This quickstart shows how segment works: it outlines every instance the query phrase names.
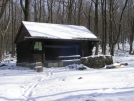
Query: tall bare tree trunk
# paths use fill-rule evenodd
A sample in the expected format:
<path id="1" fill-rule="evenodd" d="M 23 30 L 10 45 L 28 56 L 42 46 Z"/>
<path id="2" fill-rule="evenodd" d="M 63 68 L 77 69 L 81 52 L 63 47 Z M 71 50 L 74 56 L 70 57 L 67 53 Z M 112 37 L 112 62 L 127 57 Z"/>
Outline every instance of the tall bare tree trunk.
<path id="1" fill-rule="evenodd" d="M 4 38 L 6 33 L 9 26 L 10 25 L 7 25 L 5 30 L 3 32 L 2 30 L 4 29 L 0 29 L 0 40 L 1 38 L 0 43 L 0 61 L 2 61 L 2 56 L 4 52 L 3 43 L 4 45 Z M 0 23 L 1 23 L 3 15 L 6 10 L 6 5 L 7 5 L 9 0 L 3 0 L 2 2 L 1 0 L 1 4 L 0 7 L 1 5 L 0 10 Z M 10 20 L 11 19 L 8 19 L 8 23 Z"/>
<path id="2" fill-rule="evenodd" d="M 41 3 L 42 5 L 42 0 L 40 0 L 39 6 L 40 4 L 39 15 L 39 22 L 41 22 L 41 21 L 42 15 L 41 17 L 42 13 L 41 15 L 42 11 L 42 7 Z"/>
<path id="3" fill-rule="evenodd" d="M 34 0 L 34 21 L 37 22 L 38 21 L 37 14 L 38 16 L 37 7 L 37 2 L 38 1 Z"/>
<path id="4" fill-rule="evenodd" d="M 72 23 L 72 13 L 73 9 L 72 11 L 73 7 L 73 2 L 75 1 L 71 0 L 68 0 L 68 12 L 67 23 L 70 24 Z"/>
<path id="5" fill-rule="evenodd" d="M 102 18 L 102 44 L 101 42 L 102 46 L 101 44 L 102 48 L 102 53 L 103 55 L 105 50 L 104 49 L 104 43 L 105 33 L 104 34 L 105 30 L 104 26 L 105 28 L 104 21 L 105 23 L 104 14 L 104 0 L 101 0 L 101 6 Z"/>
<path id="6" fill-rule="evenodd" d="M 133 50 L 133 44 L 134 32 L 134 16 L 132 19 L 132 25 L 131 29 L 132 27 L 131 31 L 132 31 L 130 35 L 130 47 L 129 54 L 131 54 Z"/>
<path id="7" fill-rule="evenodd" d="M 23 4 L 22 0 L 20 0 L 20 2 L 24 15 L 24 20 L 26 21 L 30 21 L 30 1 L 32 0 L 25 0 L 25 7 Z"/>
<path id="8" fill-rule="evenodd" d="M 129 44 L 130 44 L 129 54 L 133 53 L 134 52 L 133 47 L 134 49 L 133 45 L 134 45 L 133 41 L 134 35 L 134 10 L 133 12 L 134 7 L 134 5 L 133 7 L 134 1 L 132 0 L 130 0 L 128 5 L 129 7 L 127 16 L 129 19 L 128 20 L 128 24 L 130 27 L 129 26 L 130 30 L 129 39 L 130 40 Z"/>
<path id="9" fill-rule="evenodd" d="M 3 15 L 4 11 L 9 0 L 3 0 L 2 3 L 0 11 L 0 22 Z"/>
<path id="10" fill-rule="evenodd" d="M 78 13 L 78 25 L 80 25 L 81 19 L 81 15 L 82 5 L 83 1 L 82 3 L 83 0 L 79 0 L 79 4 Z"/>
<path id="11" fill-rule="evenodd" d="M 12 17 L 12 41 L 13 43 L 14 41 L 14 29 L 15 31 L 14 26 L 14 17 L 12 16 L 14 16 L 13 12 L 14 14 L 13 3 L 12 1 L 11 5 L 11 9 L 12 9 L 11 13 Z M 12 42 L 12 57 L 13 55 L 14 57 L 14 46 Z"/>
<path id="12" fill-rule="evenodd" d="M 110 8 L 109 12 L 110 16 L 109 14 L 110 19 L 109 17 L 110 21 L 109 22 L 109 43 L 110 49 L 110 53 L 113 54 L 113 51 L 114 47 L 112 46 L 113 38 L 113 15 L 112 17 L 113 13 L 113 9 L 114 1 L 112 0 L 110 0 Z"/>
<path id="13" fill-rule="evenodd" d="M 95 5 L 95 26 L 94 31 L 95 29 L 95 34 L 98 38 L 99 37 L 98 34 L 98 0 L 96 0 Z M 98 55 L 99 43 L 97 42 L 96 44 L 96 48 L 95 55 Z"/>
<path id="14" fill-rule="evenodd" d="M 53 6 L 54 0 L 47 0 L 48 12 L 48 17 L 47 22 L 51 22 L 52 24 L 53 20 Z"/>
<path id="15" fill-rule="evenodd" d="M 105 32 L 104 30 L 104 44 L 103 48 L 104 50 L 104 54 L 106 54 L 106 50 L 107 40 L 107 13 L 106 15 L 107 11 L 107 9 L 106 11 L 107 7 L 106 4 L 107 6 L 106 0 L 105 1 L 105 7 L 104 5 L 105 9 L 104 14 L 104 20 L 105 18 L 104 23 L 105 24 L 104 28 Z"/>

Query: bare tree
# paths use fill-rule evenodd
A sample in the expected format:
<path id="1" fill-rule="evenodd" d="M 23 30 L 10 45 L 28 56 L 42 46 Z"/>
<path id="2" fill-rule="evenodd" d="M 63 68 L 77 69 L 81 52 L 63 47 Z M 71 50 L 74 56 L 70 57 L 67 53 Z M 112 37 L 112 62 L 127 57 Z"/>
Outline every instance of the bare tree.
<path id="1" fill-rule="evenodd" d="M 121 23 L 123 18 L 123 14 L 125 9 L 127 5 L 128 0 L 125 0 L 125 3 L 122 9 L 121 14 L 119 18 L 118 26 L 117 31 L 117 36 L 116 36 L 114 41 L 113 36 L 111 36 L 112 40 L 113 40 L 110 48 L 111 48 L 111 50 L 110 54 L 113 55 L 114 55 L 114 52 L 115 46 L 117 43 L 121 34 L 121 25 L 122 27 Z"/>
<path id="2" fill-rule="evenodd" d="M 53 20 L 53 10 L 54 0 L 47 0 L 48 13 L 48 21 L 46 22 L 51 22 L 52 24 Z"/>
<path id="3" fill-rule="evenodd" d="M 83 13 L 86 18 L 87 22 L 87 27 L 90 31 L 91 29 L 91 16 L 92 6 L 92 2 L 86 2 L 88 1 L 84 2 L 89 5 L 90 5 L 88 9 L 85 5 L 83 5 L 87 8 L 85 10 L 83 6 L 83 10 L 82 8 L 83 12 Z M 87 13 L 86 11 L 87 9 Z"/>
<path id="4" fill-rule="evenodd" d="M 127 22 L 127 24 L 126 25 L 128 30 L 126 31 L 130 34 L 128 34 L 129 38 L 128 37 L 129 40 L 130 48 L 129 52 L 130 54 L 133 53 L 133 45 L 134 31 L 134 10 L 133 12 L 134 7 L 133 4 L 134 6 L 134 1 L 133 0 L 129 0 L 128 4 L 128 8 L 126 14 L 126 18 L 125 22 Z"/>
<path id="5" fill-rule="evenodd" d="M 25 21 L 29 21 L 30 19 L 30 1 L 32 0 L 25 0 L 25 5 L 24 7 L 23 2 L 24 1 L 20 0 L 20 4 L 22 8 L 24 15 L 24 19 Z"/>
<path id="6" fill-rule="evenodd" d="M 9 6 L 9 12 L 7 12 L 6 7 L 6 6 L 8 3 L 8 1 L 4 2 L 4 0 L 2 2 L 1 11 L 0 15 L 1 13 L 0 18 L 0 23 L 1 21 L 0 26 L 0 40 L 1 38 L 0 43 L 1 43 L 0 48 L 0 62 L 2 60 L 2 56 L 4 53 L 4 51 L 6 47 L 5 48 L 6 44 L 4 42 L 8 41 L 4 39 L 6 38 L 5 37 L 8 31 L 10 24 L 10 3 Z M 4 14 L 4 18 L 3 16 Z"/>
<path id="7" fill-rule="evenodd" d="M 73 6 L 74 0 L 68 0 L 68 8 L 67 13 L 68 11 L 67 15 L 68 13 L 67 20 L 68 24 L 71 24 L 72 22 L 72 18 Z"/>
<path id="8" fill-rule="evenodd" d="M 95 6 L 95 19 L 94 23 L 95 21 L 94 32 L 97 37 L 99 36 L 98 31 L 98 9 L 99 1 L 97 0 L 93 1 L 95 0 L 91 0 L 94 2 Z M 95 55 L 98 55 L 99 43 L 96 43 L 96 48 Z"/>
<path id="9" fill-rule="evenodd" d="M 107 6 L 105 5 L 107 5 L 106 0 L 101 0 L 101 4 L 102 14 L 102 54 L 106 54 L 106 50 L 107 38 L 107 19 L 106 10 Z"/>
<path id="10" fill-rule="evenodd" d="M 0 22 L 3 15 L 4 11 L 9 0 L 2 0 L 1 2 L 0 9 L 1 7 L 0 12 Z"/>
<path id="11" fill-rule="evenodd" d="M 79 7 L 78 8 L 78 25 L 80 25 L 81 19 L 81 14 L 82 8 L 83 0 L 79 0 L 78 3 Z"/>

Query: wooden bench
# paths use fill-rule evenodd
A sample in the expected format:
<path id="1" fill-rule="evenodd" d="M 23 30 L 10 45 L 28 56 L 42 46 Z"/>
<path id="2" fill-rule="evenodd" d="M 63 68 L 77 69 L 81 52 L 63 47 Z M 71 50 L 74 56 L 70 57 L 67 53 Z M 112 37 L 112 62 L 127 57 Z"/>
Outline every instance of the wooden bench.
<path id="1" fill-rule="evenodd" d="M 81 56 L 79 55 L 71 55 L 69 56 L 58 56 L 57 59 L 60 63 L 60 61 L 63 62 L 64 64 L 68 64 L 66 63 L 72 62 L 76 64 Z"/>
<path id="2" fill-rule="evenodd" d="M 78 59 L 82 56 L 78 55 L 71 55 L 69 56 L 58 56 L 57 59 L 60 60 L 69 60 L 72 59 L 70 60 L 74 59 Z"/>

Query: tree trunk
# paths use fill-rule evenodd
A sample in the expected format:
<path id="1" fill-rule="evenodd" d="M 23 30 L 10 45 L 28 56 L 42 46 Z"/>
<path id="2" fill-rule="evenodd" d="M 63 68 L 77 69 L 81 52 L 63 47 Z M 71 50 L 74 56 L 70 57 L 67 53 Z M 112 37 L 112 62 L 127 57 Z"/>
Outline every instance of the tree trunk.
<path id="1" fill-rule="evenodd" d="M 103 46 L 104 54 L 106 54 L 106 50 L 107 40 L 107 13 L 106 15 L 107 11 L 107 7 L 106 4 L 107 6 L 106 0 L 105 0 L 105 4 L 104 8 L 105 6 L 104 17 L 105 21 L 104 19 L 104 26 L 105 24 L 104 28 L 105 32 L 104 30 L 104 45 Z"/>
<path id="2" fill-rule="evenodd" d="M 95 29 L 94 27 L 95 31 L 95 34 L 98 38 L 99 37 L 98 34 L 98 0 L 96 0 L 95 5 Z M 96 48 L 95 55 L 98 55 L 99 43 L 97 42 L 96 44 Z"/>
<path id="3" fill-rule="evenodd" d="M 0 11 L 0 22 L 1 20 L 1 19 L 3 15 L 4 11 L 9 0 L 3 0 Z M 4 3 L 4 1 L 5 1 L 5 2 Z"/>
<path id="4" fill-rule="evenodd" d="M 42 7 L 41 3 L 42 5 L 42 0 L 40 0 L 40 4 L 39 15 L 39 22 L 41 22 L 41 21 L 42 15 L 41 17 L 42 13 L 41 15 L 42 11 Z"/>
<path id="5" fill-rule="evenodd" d="M 110 9 L 109 12 L 110 16 L 109 20 L 110 18 L 109 25 L 109 44 L 110 50 L 110 54 L 113 55 L 114 51 L 113 53 L 114 49 L 114 46 L 112 45 L 113 39 L 113 22 L 112 24 L 113 20 L 112 16 L 113 14 L 113 0 L 110 0 Z"/>
<path id="6" fill-rule="evenodd" d="M 78 25 L 80 25 L 81 19 L 81 15 L 82 5 L 82 1 L 84 0 L 79 0 L 79 4 L 78 13 Z"/>
<path id="7" fill-rule="evenodd" d="M 117 36 L 113 42 L 112 40 L 112 47 L 116 45 L 118 41 L 121 34 L 121 25 L 122 27 L 121 23 L 123 18 L 123 14 L 125 9 L 127 5 L 128 0 L 126 0 L 125 3 L 125 4 L 121 12 L 121 14 L 119 19 L 118 32 Z M 114 52 L 113 52 L 110 54 L 114 56 Z M 114 51 L 114 50 L 113 49 L 113 51 Z"/>
<path id="8" fill-rule="evenodd" d="M 25 7 L 23 4 L 22 0 L 20 0 L 20 3 L 23 10 L 24 16 L 24 20 L 26 21 L 30 21 L 30 1 L 32 0 L 25 0 Z"/>
<path id="9" fill-rule="evenodd" d="M 37 1 L 35 0 L 34 3 L 34 21 L 37 22 L 38 21 L 37 14 L 38 16 L 37 7 Z"/>
<path id="10" fill-rule="evenodd" d="M 14 19 L 13 16 L 14 16 L 13 12 L 14 14 L 13 9 L 14 11 L 13 6 L 13 2 L 12 2 L 11 6 L 12 12 L 11 10 L 12 20 L 12 42 L 14 41 L 14 34 L 13 36 L 14 32 Z M 12 53 L 11 51 L 12 55 L 12 58 L 14 56 L 13 51 L 14 51 L 14 47 L 13 43 L 12 44 Z"/>
<path id="11" fill-rule="evenodd" d="M 67 22 L 68 24 L 72 24 L 72 15 L 73 3 L 75 1 L 71 0 L 68 0 L 68 15 Z"/>
<path id="12" fill-rule="evenodd" d="M 105 32 L 104 34 L 105 30 L 105 28 L 104 21 L 105 23 L 104 14 L 104 0 L 101 0 L 101 10 L 102 14 L 101 12 L 102 16 L 102 41 L 101 45 L 102 49 L 102 53 L 103 55 L 105 50 L 104 49 L 105 41 L 104 43 L 105 39 Z"/>
<path id="13" fill-rule="evenodd" d="M 133 43 L 134 31 L 134 18 L 132 18 L 132 30 L 131 28 L 132 33 L 130 35 L 130 48 L 129 53 L 130 55 L 133 51 Z"/>
<path id="14" fill-rule="evenodd" d="M 111 46 L 110 55 L 114 56 L 115 45 L 113 43 Z"/>

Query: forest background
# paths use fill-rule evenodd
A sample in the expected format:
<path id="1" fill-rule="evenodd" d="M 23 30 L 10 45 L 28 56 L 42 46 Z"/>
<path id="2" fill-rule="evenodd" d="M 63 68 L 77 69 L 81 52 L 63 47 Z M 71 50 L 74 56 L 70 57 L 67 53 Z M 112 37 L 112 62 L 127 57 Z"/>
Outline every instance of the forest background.
<path id="1" fill-rule="evenodd" d="M 111 55 L 114 55 L 114 51 L 115 45 L 118 45 L 118 49 L 120 49 L 119 44 L 121 43 L 124 48 L 126 44 L 124 43 L 129 42 L 130 47 L 129 54 L 133 53 L 133 49 L 134 25 L 134 0 L 0 0 L 0 62 L 3 58 L 5 53 L 6 54 L 12 54 L 12 56 L 15 56 L 15 47 L 14 40 L 17 33 L 21 24 L 21 21 L 32 21 L 37 22 L 52 23 L 63 24 L 80 25 L 85 26 L 97 36 L 100 40 L 100 41 L 96 46 L 96 50 L 95 54 L 98 54 L 98 49 L 100 45 L 102 49 L 102 54 L 106 54 L 106 48 L 108 44 L 109 49 Z"/>

